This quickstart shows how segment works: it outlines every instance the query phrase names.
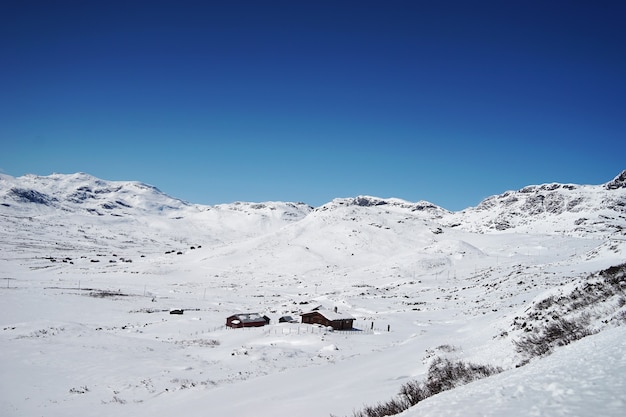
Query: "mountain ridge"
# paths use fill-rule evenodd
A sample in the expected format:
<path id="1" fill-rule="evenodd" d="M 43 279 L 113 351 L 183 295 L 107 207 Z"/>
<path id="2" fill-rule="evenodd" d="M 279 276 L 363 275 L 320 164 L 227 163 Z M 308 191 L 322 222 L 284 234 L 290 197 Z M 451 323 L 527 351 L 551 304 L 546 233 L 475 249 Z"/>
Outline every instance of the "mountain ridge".
<path id="1" fill-rule="evenodd" d="M 130 217 L 148 214 L 174 219 L 186 216 L 205 216 L 205 221 L 218 221 L 227 213 L 263 217 L 277 228 L 315 213 L 338 210 L 343 207 L 351 207 L 357 210 L 389 209 L 406 211 L 407 215 L 415 215 L 439 223 L 441 227 L 457 227 L 474 232 L 502 232 L 509 231 L 580 234 L 591 231 L 605 235 L 623 234 L 626 217 L 626 169 L 610 181 L 599 185 L 587 185 L 552 183 L 533 185 L 487 197 L 476 206 L 452 212 L 427 201 L 411 202 L 396 198 L 385 198 L 363 195 L 345 198 L 337 198 L 317 208 L 300 202 L 235 202 L 210 206 L 190 203 L 167 195 L 154 186 L 134 181 L 106 181 L 84 173 L 38 176 L 30 174 L 16 178 L 5 174 L 0 175 L 0 205 L 5 213 L 10 208 L 23 213 L 45 213 L 47 208 L 70 213 L 81 213 L 100 216 Z"/>
<path id="2" fill-rule="evenodd" d="M 266 204 L 274 201 L 253 202 L 249 201 L 236 201 L 229 203 L 222 203 L 214 205 L 204 205 L 185 201 L 171 196 L 163 192 L 158 187 L 137 181 L 120 181 L 104 180 L 83 172 L 78 172 L 71 174 L 54 173 L 46 176 L 32 174 L 28 174 L 18 177 L 0 173 L 0 191 L 5 188 L 7 182 L 15 182 L 31 184 L 49 185 L 54 182 L 59 183 L 66 182 L 70 184 L 82 183 L 93 184 L 97 187 L 107 187 L 111 188 L 117 186 L 117 190 L 124 186 L 129 187 L 133 186 L 139 189 L 147 189 L 187 205 L 192 204 L 207 207 L 211 207 L 245 203 L 256 204 Z M 626 168 L 611 180 L 599 185 L 588 185 L 556 182 L 532 185 L 528 185 L 517 190 L 510 190 L 487 197 L 480 202 L 476 207 L 478 207 L 497 196 L 507 196 L 513 193 L 530 193 L 538 190 L 547 191 L 552 191 L 559 188 L 574 189 L 581 187 L 589 187 L 602 186 L 608 190 L 614 190 L 626 187 Z M 429 201 L 422 200 L 415 202 L 393 197 L 385 198 L 368 195 L 358 195 L 353 197 L 338 197 L 320 206 L 312 208 L 321 208 L 331 203 L 348 204 L 367 207 L 391 204 L 396 205 L 413 205 L 438 208 L 452 213 L 471 209 L 471 206 L 457 211 L 450 211 Z M 309 205 L 303 202 L 289 202 L 300 205 Z M 95 193 L 110 192 L 105 189 L 101 189 Z M 76 187 L 78 191 L 82 191 L 82 187 Z"/>
<path id="3" fill-rule="evenodd" d="M 610 235 L 623 233 L 626 216 L 626 195 L 623 184 L 626 174 L 626 169 L 609 182 L 598 185 L 586 185 L 551 183 L 527 186 L 515 191 L 507 191 L 501 194 L 488 197 L 482 201 L 475 207 L 471 207 L 455 213 L 451 216 L 458 225 L 464 225 L 466 229 L 477 232 L 517 230 L 517 231 L 550 232 L 556 233 L 583 234 L 589 229 L 601 230 L 603 234 Z"/>

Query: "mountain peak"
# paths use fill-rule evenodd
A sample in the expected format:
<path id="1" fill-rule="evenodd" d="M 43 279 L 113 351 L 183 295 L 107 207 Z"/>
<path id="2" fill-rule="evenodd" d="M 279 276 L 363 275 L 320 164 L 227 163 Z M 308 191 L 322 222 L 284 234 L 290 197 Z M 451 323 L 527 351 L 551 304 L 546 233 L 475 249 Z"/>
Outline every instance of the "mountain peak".
<path id="1" fill-rule="evenodd" d="M 394 208 L 408 211 L 409 212 L 424 212 L 427 216 L 431 216 L 434 218 L 438 218 L 450 212 L 438 206 L 427 201 L 422 200 L 417 202 L 411 202 L 397 198 L 382 198 L 364 195 L 348 198 L 337 198 L 326 204 L 315 209 L 315 211 L 321 211 L 334 210 L 341 207 L 348 208 L 379 208 L 386 207 L 385 210 Z"/>
<path id="2" fill-rule="evenodd" d="M 609 190 L 617 189 L 622 188 L 626 188 L 626 170 L 624 170 L 617 176 L 611 181 L 605 184 L 605 188 Z"/>
<path id="3" fill-rule="evenodd" d="M 360 195 L 352 199 L 351 204 L 364 207 L 368 207 L 386 205 L 390 202 L 387 200 L 375 197 L 369 196 Z"/>

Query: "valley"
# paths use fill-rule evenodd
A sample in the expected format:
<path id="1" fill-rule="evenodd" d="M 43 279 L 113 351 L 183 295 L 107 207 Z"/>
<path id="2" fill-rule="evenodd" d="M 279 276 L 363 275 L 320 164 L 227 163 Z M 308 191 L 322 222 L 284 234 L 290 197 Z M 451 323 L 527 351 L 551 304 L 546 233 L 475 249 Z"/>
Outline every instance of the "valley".
<path id="1" fill-rule="evenodd" d="M 594 362 L 603 382 L 591 388 L 600 398 L 609 386 L 623 386 L 626 358 L 613 348 L 624 341 L 626 279 L 620 267 L 609 276 L 601 273 L 626 262 L 626 187 L 623 173 L 605 185 L 539 185 L 489 198 L 476 207 L 453 213 L 430 203 L 362 196 L 336 199 L 316 209 L 302 203 L 273 202 L 199 206 L 168 197 L 149 185 L 103 181 L 83 174 L 0 178 L 0 345 L 1 349 L 0 414 L 10 416 L 149 415 L 328 416 L 348 416 L 365 406 L 390 400 L 409 381 L 422 380 L 437 357 L 496 366 L 505 372 L 459 388 L 458 409 L 444 407 L 438 399 L 451 393 L 440 393 L 411 408 L 406 415 L 499 415 L 529 415 L 546 390 L 517 392 L 525 377 L 534 388 L 559 382 L 542 380 L 541 366 L 560 373 L 592 348 L 587 340 L 596 340 Z M 518 346 L 529 334 L 538 334 L 560 318 L 577 320 L 583 316 L 590 335 L 567 346 L 555 346 L 553 356 L 528 357 Z M 279 323 L 280 316 L 298 317 L 319 305 L 354 317 L 354 331 L 339 331 L 304 323 Z M 596 414 L 599 406 L 556 395 L 539 413 L 561 408 L 579 416 Z M 226 316 L 249 311 L 269 317 L 269 326 L 233 329 L 225 326 Z M 619 395 L 600 409 L 602 415 L 617 415 L 626 398 Z M 495 386 L 511 387 L 491 403 L 486 399 Z M 600 366 L 605 350 L 615 369 Z M 468 409 L 463 394 L 478 400 Z M 581 294 L 587 294 L 588 304 L 580 303 Z"/>

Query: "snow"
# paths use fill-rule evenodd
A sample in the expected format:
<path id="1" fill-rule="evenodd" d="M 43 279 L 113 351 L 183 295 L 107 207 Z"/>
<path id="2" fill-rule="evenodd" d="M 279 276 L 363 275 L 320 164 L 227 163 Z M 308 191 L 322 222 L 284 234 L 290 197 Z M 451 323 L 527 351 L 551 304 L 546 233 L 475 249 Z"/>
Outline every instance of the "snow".
<path id="1" fill-rule="evenodd" d="M 523 360 L 512 342 L 523 335 L 521 321 L 540 326 L 539 302 L 549 296 L 562 296 L 600 278 L 588 276 L 625 261 L 626 188 L 602 186 L 535 186 L 485 200 L 480 206 L 452 214 L 430 203 L 362 196 L 335 200 L 315 209 L 301 203 L 237 203 L 209 207 L 182 202 L 141 183 L 104 181 L 85 174 L 13 177 L 0 174 L 0 416 L 130 415 L 188 415 L 289 416 L 351 415 L 352 411 L 393 398 L 405 382 L 424 379 L 430 363 L 438 357 L 503 367 L 505 372 L 437 395 L 418 404 L 404 415 L 580 415 L 617 415 L 624 405 L 624 338 L 622 292 L 592 305 L 594 334 L 516 368 Z M 300 323 L 277 323 L 282 315 L 295 317 L 320 305 L 354 319 L 355 331 L 336 331 Z M 226 329 L 226 317 L 250 311 L 272 318 L 269 327 Z M 541 192 L 556 202 L 554 212 L 529 205 Z M 567 317 L 567 309 L 558 305 L 549 312 Z M 184 314 L 170 314 L 171 309 L 182 309 Z M 504 219 L 509 228 L 495 227 Z"/>
<path id="2" fill-rule="evenodd" d="M 607 330 L 599 334 L 587 337 L 562 348 L 553 354 L 522 367 L 439 394 L 424 401 L 401 415 L 405 417 L 500 416 L 520 417 L 533 416 L 623 416 L 626 405 L 626 327 Z"/>

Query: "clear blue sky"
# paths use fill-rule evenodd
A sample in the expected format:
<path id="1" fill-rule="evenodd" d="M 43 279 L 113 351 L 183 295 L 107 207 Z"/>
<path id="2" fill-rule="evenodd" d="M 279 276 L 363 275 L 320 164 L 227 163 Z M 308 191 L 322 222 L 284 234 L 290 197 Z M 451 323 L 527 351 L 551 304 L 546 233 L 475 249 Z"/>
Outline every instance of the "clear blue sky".
<path id="1" fill-rule="evenodd" d="M 6 0 L 0 3 L 0 171 L 10 175 L 86 172 L 106 180 L 137 180 L 156 186 L 170 195 L 195 203 L 214 204 L 241 201 L 303 201 L 318 207 L 334 198 L 364 194 L 417 201 L 424 199 L 453 211 L 472 206 L 487 196 L 533 184 L 552 182 L 599 184 L 610 180 L 626 167 L 626 6 L 625 1 L 193 1 L 44 1 Z"/>

